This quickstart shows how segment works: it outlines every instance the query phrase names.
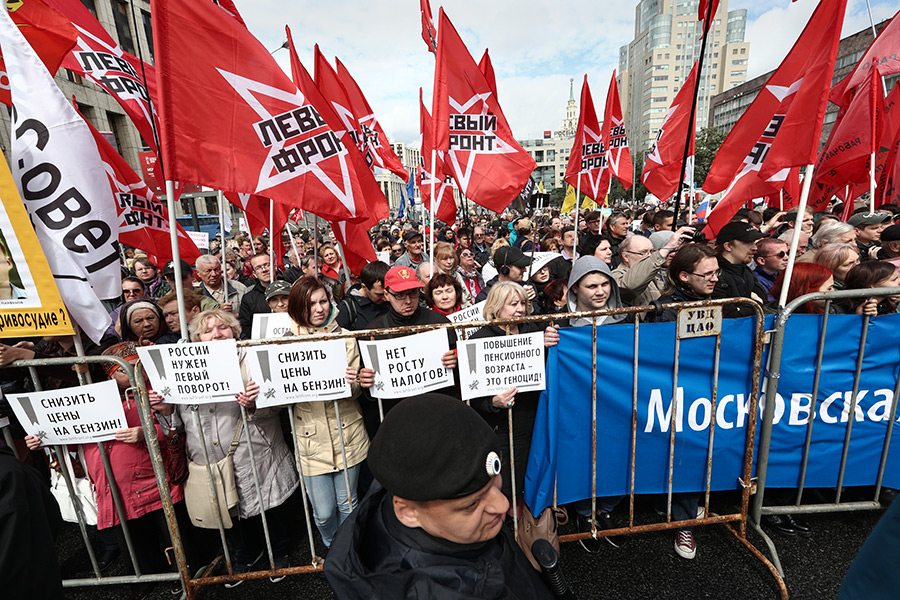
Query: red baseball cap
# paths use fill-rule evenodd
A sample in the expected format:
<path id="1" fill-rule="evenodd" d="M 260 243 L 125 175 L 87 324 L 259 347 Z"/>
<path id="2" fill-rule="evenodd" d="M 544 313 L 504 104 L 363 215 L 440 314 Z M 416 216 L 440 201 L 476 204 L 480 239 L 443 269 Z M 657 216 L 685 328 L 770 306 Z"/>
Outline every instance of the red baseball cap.
<path id="1" fill-rule="evenodd" d="M 386 273 L 384 281 L 384 288 L 396 292 L 404 291 L 416 288 L 421 288 L 423 287 L 416 275 L 415 270 L 407 266 L 394 266 Z"/>

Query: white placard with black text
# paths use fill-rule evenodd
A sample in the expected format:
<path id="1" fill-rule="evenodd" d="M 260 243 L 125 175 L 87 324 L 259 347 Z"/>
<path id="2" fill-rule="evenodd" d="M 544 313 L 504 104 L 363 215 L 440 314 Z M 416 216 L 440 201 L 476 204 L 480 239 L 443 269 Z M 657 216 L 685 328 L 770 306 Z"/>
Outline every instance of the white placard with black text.
<path id="1" fill-rule="evenodd" d="M 469 307 L 448 315 L 448 319 L 454 323 L 483 320 L 484 319 L 483 312 L 486 301 L 482 301 Z M 475 328 L 458 329 L 457 332 L 464 332 L 466 339 L 481 329 L 481 327 L 473 327 Z M 461 334 L 459 337 L 462 338 Z"/>
<path id="2" fill-rule="evenodd" d="M 235 394 L 245 390 L 237 355 L 235 340 L 216 340 L 218 341 L 163 345 L 137 348 L 139 356 L 154 390 L 161 394 L 167 403 L 184 404 L 197 404 L 228 401 L 236 401 Z"/>
<path id="3" fill-rule="evenodd" d="M 449 349 L 448 335 L 446 330 L 440 329 L 402 337 L 377 341 L 359 341 L 360 349 L 364 365 L 375 370 L 376 374 L 371 393 L 373 397 L 385 399 L 400 399 L 453 385 L 453 372 L 443 367 L 442 357 Z"/>
<path id="4" fill-rule="evenodd" d="M 8 394 L 7 397 L 20 423 L 27 433 L 39 438 L 47 445 L 99 442 L 115 439 L 115 431 L 128 428 L 118 385 L 113 379 L 102 382 L 71 388 L 25 394 Z"/>
<path id="5" fill-rule="evenodd" d="M 493 396 L 514 387 L 520 392 L 544 390 L 546 385 L 543 332 L 526 334 L 485 338 L 469 341 L 460 341 L 457 346 L 459 363 L 461 394 L 464 400 L 487 396 Z"/>
<path id="6" fill-rule="evenodd" d="M 251 339 L 256 339 L 277 338 L 291 335 L 291 331 L 292 321 L 288 313 L 255 313 L 253 317 L 251 332 Z"/>
<path id="7" fill-rule="evenodd" d="M 247 362 L 251 378 L 261 387 L 255 404 L 260 408 L 302 402 L 333 400 L 349 397 L 352 392 L 346 380 L 347 357 L 345 340 L 327 340 L 318 342 L 283 344 L 259 346 L 247 349 Z"/>
<path id="8" fill-rule="evenodd" d="M 199 250 L 204 251 L 209 251 L 209 237 L 207 233 L 202 231 L 199 232 L 195 231 L 186 231 L 187 234 L 195 244 Z"/>

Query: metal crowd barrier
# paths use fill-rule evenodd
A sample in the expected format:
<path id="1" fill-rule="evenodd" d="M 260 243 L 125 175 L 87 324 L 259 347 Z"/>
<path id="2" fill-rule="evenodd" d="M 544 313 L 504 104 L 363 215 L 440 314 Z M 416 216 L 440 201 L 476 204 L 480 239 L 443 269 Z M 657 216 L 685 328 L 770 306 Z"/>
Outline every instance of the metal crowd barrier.
<path id="1" fill-rule="evenodd" d="M 664 521 L 646 524 L 635 524 L 635 468 L 637 421 L 637 383 L 639 375 L 638 344 L 640 329 L 647 326 L 636 319 L 634 326 L 634 375 L 631 425 L 629 514 L 628 527 L 601 531 L 592 517 L 592 531 L 559 536 L 562 543 L 582 539 L 633 534 L 701 525 L 722 524 L 755 556 L 762 561 L 772 574 L 783 598 L 787 597 L 786 587 L 776 568 L 747 538 L 747 521 L 753 485 L 751 481 L 762 350 L 765 335 L 763 317 L 760 306 L 746 299 L 723 299 L 665 305 L 670 310 L 722 307 L 739 304 L 749 306 L 756 312 L 754 332 L 748 343 L 753 344 L 752 387 L 749 391 L 746 439 L 741 469 L 734 477 L 741 493 L 741 510 L 730 514 L 714 514 L 709 510 L 710 484 L 714 450 L 715 418 L 710 419 L 707 454 L 704 506 L 706 511 L 703 517 L 686 521 L 672 521 L 672 504 L 677 402 L 672 402 L 667 472 L 668 476 L 667 507 Z M 260 512 L 265 543 L 266 568 L 244 573 L 236 573 L 233 567 L 221 514 L 216 522 L 223 553 L 209 567 L 193 574 L 189 571 L 160 453 L 141 368 L 134 371 L 121 359 L 103 358 L 51 359 L 47 361 L 17 361 L 13 366 L 30 366 L 114 361 L 128 371 L 132 384 L 138 392 L 142 425 L 151 455 L 173 543 L 177 573 L 148 574 L 120 577 L 104 577 L 100 574 L 92 548 L 88 545 L 95 577 L 65 581 L 65 586 L 78 586 L 181 580 L 185 598 L 192 600 L 204 586 L 253 579 L 321 572 L 324 561 L 316 552 L 312 517 L 303 479 L 292 406 L 287 407 L 291 414 L 295 464 L 300 480 L 300 488 L 305 516 L 309 563 L 280 569 L 275 569 L 275 559 L 264 509 Z M 592 321 L 592 453 L 593 497 L 597 490 L 596 453 L 597 419 L 597 358 L 598 322 L 602 316 L 626 314 L 637 316 L 655 311 L 655 307 L 645 306 L 584 312 L 538 315 L 500 321 L 476 321 L 247 341 L 238 342 L 238 348 L 285 343 L 307 343 L 344 338 L 371 339 L 386 335 L 406 335 L 438 329 L 462 330 L 459 337 L 465 339 L 465 329 L 483 326 L 533 322 L 552 324 L 573 318 L 584 318 Z M 710 394 L 712 415 L 716 414 L 719 357 L 721 348 L 721 327 L 716 336 L 713 382 Z M 513 489 L 513 515 L 517 514 L 516 508 L 515 469 L 527 463 L 527 457 L 515 457 L 511 438 L 510 470 Z M 677 336 L 673 352 L 672 379 L 673 398 L 677 396 L 680 355 L 680 341 Z M 254 492 L 262 500 L 261 482 L 255 456 L 250 453 Z M 198 406 L 189 409 L 198 429 L 203 452 L 209 462 L 205 439 L 197 412 Z M 241 408 L 241 418 L 245 424 L 244 439 L 249 440 L 246 409 Z M 215 487 L 211 485 L 210 492 L 217 512 L 218 504 Z M 86 525 L 79 516 L 82 535 L 87 543 Z M 224 564 L 225 574 L 212 574 L 220 563 Z M 512 439 L 512 407 L 509 411 L 510 436 Z M 385 415 L 380 400 L 378 402 L 380 418 Z M 518 536 L 518 518 L 514 518 L 514 528 Z M 136 568 L 136 562 L 129 544 L 129 553 Z M 123 521 L 123 529 L 127 531 L 127 521 Z M 341 450 L 346 451 L 341 437 Z M 110 481 L 115 480 L 108 469 Z M 117 509 L 121 501 L 117 496 Z"/>
<path id="2" fill-rule="evenodd" d="M 120 549 L 126 555 L 135 574 L 129 575 L 106 576 L 102 574 L 88 531 L 93 526 L 87 524 L 83 508 L 75 491 L 75 476 L 68 468 L 64 455 L 69 450 L 67 445 L 49 447 L 59 466 L 77 517 L 77 523 L 90 563 L 93 576 L 63 579 L 62 583 L 65 588 L 87 586 L 137 584 L 160 582 L 177 582 L 187 577 L 185 556 L 176 519 L 166 472 L 159 447 L 157 433 L 145 394 L 140 395 L 134 369 L 129 363 L 121 358 L 112 356 L 88 356 L 23 360 L 18 360 L 7 367 L 27 367 L 36 392 L 42 391 L 41 381 L 37 370 L 42 367 L 102 364 L 114 363 L 124 370 L 129 377 L 130 387 L 125 390 L 126 395 L 137 403 L 145 442 L 148 450 L 171 539 L 171 544 L 165 552 L 173 552 L 177 571 L 161 573 L 143 573 L 135 553 L 135 543 L 125 513 L 122 499 L 104 442 L 96 443 L 99 452 L 126 547 Z M 76 370 L 80 385 L 90 383 L 89 373 Z M 8 428 L 4 427 L 4 437 L 11 448 L 15 449 Z"/>
<path id="3" fill-rule="evenodd" d="M 822 300 L 826 301 L 818 342 L 810 409 L 797 484 L 795 501 L 789 505 L 765 506 L 765 491 L 776 402 L 766 402 L 760 427 L 760 436 L 757 465 L 758 492 L 754 500 L 750 517 L 751 524 L 760 534 L 769 548 L 773 563 L 783 576 L 784 572 L 774 542 L 761 526 L 761 517 L 766 515 L 803 514 L 883 509 L 880 499 L 882 485 L 894 424 L 897 417 L 898 397 L 900 393 L 900 378 L 896 383 L 886 431 L 872 500 L 860 501 L 842 501 L 845 471 L 848 459 L 854 418 L 847 418 L 837 484 L 834 490 L 834 502 L 803 504 L 805 481 L 817 406 L 819 402 L 819 387 L 830 311 L 833 301 L 870 298 L 900 294 L 900 288 L 873 288 L 861 290 L 844 290 L 804 295 L 789 303 L 776 317 L 765 379 L 766 397 L 775 399 L 778 388 L 787 321 L 799 307 L 811 301 Z M 846 360 L 854 360 L 855 367 L 849 415 L 855 414 L 869 328 L 870 316 L 864 316 L 862 320 L 862 333 L 856 357 L 848 355 Z"/>

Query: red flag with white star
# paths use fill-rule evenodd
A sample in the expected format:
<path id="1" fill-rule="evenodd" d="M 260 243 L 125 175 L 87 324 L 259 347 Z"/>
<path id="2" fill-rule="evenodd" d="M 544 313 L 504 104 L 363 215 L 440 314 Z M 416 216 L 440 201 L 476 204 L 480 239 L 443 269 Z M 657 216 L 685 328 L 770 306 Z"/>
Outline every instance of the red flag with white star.
<path id="1" fill-rule="evenodd" d="M 437 32 L 433 23 L 432 11 L 429 0 L 420 0 L 420 9 L 422 25 L 422 37 L 428 47 L 430 53 L 437 53 Z"/>
<path id="2" fill-rule="evenodd" d="M 606 155 L 603 143 L 603 135 L 597 117 L 587 79 L 585 74 L 580 99 L 580 113 L 576 133 L 567 166 L 565 181 L 574 188 L 578 189 L 580 180 L 580 192 L 601 202 L 606 195 L 608 179 L 605 177 Z"/>
<path id="3" fill-rule="evenodd" d="M 484 75 L 496 99 L 497 97 L 497 93 L 495 73 L 493 67 L 489 54 L 488 49 L 485 49 L 484 53 L 478 65 L 479 68 Z"/>
<path id="4" fill-rule="evenodd" d="M 360 152 L 365 148 L 364 154 L 368 163 L 370 156 L 374 166 L 393 172 L 405 182 L 409 182 L 410 174 L 403 165 L 400 159 L 390 146 L 389 140 L 360 88 L 341 61 L 336 58 L 337 77 L 345 90 L 350 109 L 356 121 L 356 131 L 361 145 Z M 318 84 L 318 62 L 316 68 L 316 79 Z M 324 95 L 329 95 L 323 90 Z"/>
<path id="5" fill-rule="evenodd" d="M 502 212 L 519 193 L 536 167 L 535 161 L 516 141 L 504 116 L 494 91 L 468 51 L 446 14 L 441 8 L 433 101 L 434 142 L 438 152 L 445 152 L 445 167 L 452 175 L 463 194 L 476 203 L 495 212 Z"/>
<path id="6" fill-rule="evenodd" d="M 154 109 L 156 98 L 156 74 L 154 66 L 146 63 L 121 48 L 82 3 L 69 0 L 44 0 L 47 4 L 61 13 L 75 26 L 78 35 L 76 43 L 61 65 L 93 82 L 111 95 L 119 104 L 133 122 L 142 138 L 152 151 L 157 152 L 157 146 L 154 134 L 154 126 L 158 120 Z"/>
<path id="7" fill-rule="evenodd" d="M 695 152 L 693 131 L 695 124 L 690 122 L 690 110 L 693 92 L 696 82 L 697 63 L 695 63 L 689 75 L 680 88 L 666 114 L 657 134 L 656 140 L 647 155 L 641 177 L 644 185 L 653 195 L 662 200 L 669 198 L 678 191 L 684 168 L 683 162 L 685 142 L 689 136 L 691 141 L 688 157 L 693 156 Z"/>
<path id="8" fill-rule="evenodd" d="M 608 182 L 610 176 L 615 176 L 625 190 L 630 188 L 633 182 L 633 166 L 619 96 L 616 77 L 616 71 L 614 68 L 607 96 L 604 115 L 603 134 L 603 145 L 605 149 L 606 163 L 608 174 L 606 178 Z"/>
<path id="9" fill-rule="evenodd" d="M 286 204 L 301 207 L 330 220 L 362 220 L 368 217 L 366 195 L 372 187 L 380 194 L 380 189 L 354 148 L 347 148 L 319 112 L 320 104 L 325 104 L 317 90 L 301 92 L 275 62 L 268 50 L 229 12 L 208 0 L 152 1 L 160 99 L 162 157 L 167 179 L 192 182 L 226 191 L 264 196 Z"/>
<path id="10" fill-rule="evenodd" d="M 791 50 L 726 138 L 715 157 L 703 187 L 707 193 L 727 192 L 708 219 L 707 235 L 715 235 L 749 199 L 768 195 L 783 186 L 791 167 L 814 164 L 828 98 L 847 0 L 822 0 Z"/>
<path id="11" fill-rule="evenodd" d="M 431 165 L 433 144 L 433 127 L 431 117 L 422 101 L 422 91 L 420 87 L 420 121 L 421 141 L 420 164 L 418 169 L 420 196 L 425 207 L 431 210 L 431 194 L 433 181 L 436 200 L 434 211 L 435 217 L 449 225 L 454 223 L 456 219 L 457 208 L 453 192 L 452 179 L 446 172 L 442 153 L 438 152 L 436 158 L 435 165 Z"/>

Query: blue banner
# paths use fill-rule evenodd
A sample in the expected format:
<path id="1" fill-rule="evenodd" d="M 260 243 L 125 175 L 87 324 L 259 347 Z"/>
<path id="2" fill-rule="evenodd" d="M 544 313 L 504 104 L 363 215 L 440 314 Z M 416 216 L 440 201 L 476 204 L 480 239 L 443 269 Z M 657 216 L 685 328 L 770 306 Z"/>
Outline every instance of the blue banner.
<path id="1" fill-rule="evenodd" d="M 524 490 L 527 504 L 537 512 L 552 504 L 555 479 L 559 504 L 592 497 L 591 445 L 591 327 L 561 329 L 561 343 L 548 353 L 548 388 L 542 396 L 535 425 Z M 598 327 L 597 390 L 597 497 L 621 495 L 630 491 L 630 461 L 634 366 L 634 329 L 631 324 Z M 665 493 L 668 483 L 670 425 L 674 378 L 676 323 L 642 324 L 639 329 L 635 474 L 635 493 Z M 900 315 L 874 318 L 871 323 L 844 485 L 870 485 L 875 482 L 900 362 Z M 806 430 L 806 421 L 822 317 L 798 314 L 789 320 L 781 368 L 767 486 L 796 488 Z M 740 488 L 752 378 L 753 318 L 723 321 L 711 478 L 711 490 Z M 845 432 L 862 319 L 852 315 L 830 316 L 824 359 L 806 487 L 835 486 Z M 715 343 L 714 337 L 681 340 L 676 407 L 673 489 L 677 492 L 705 490 Z M 900 488 L 900 449 L 892 447 L 883 485 Z"/>

